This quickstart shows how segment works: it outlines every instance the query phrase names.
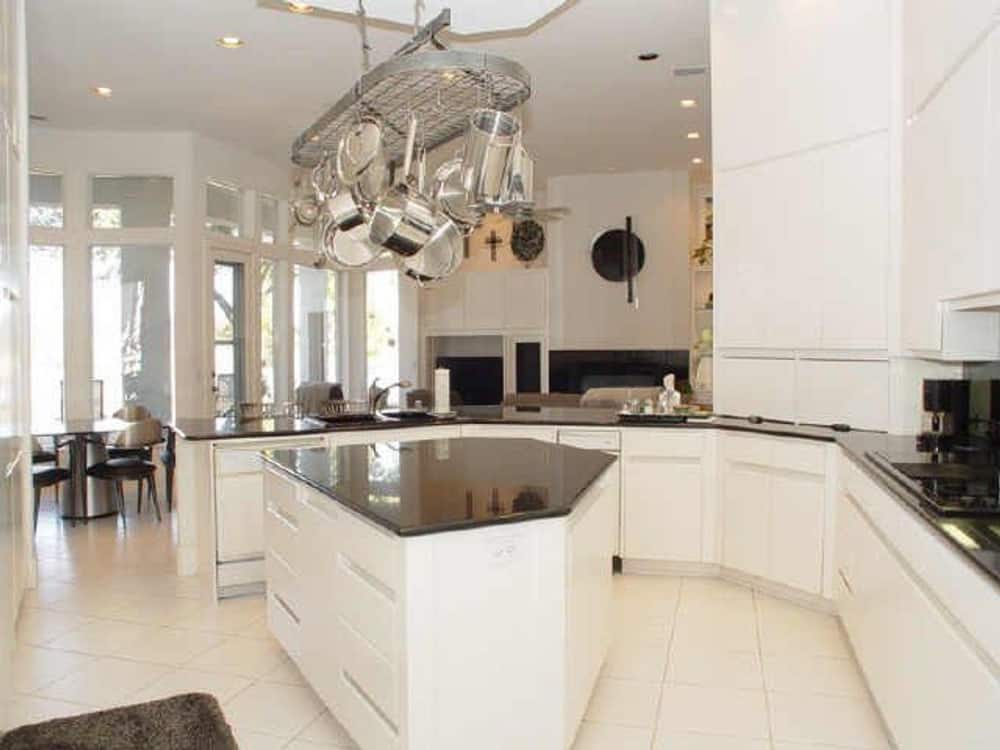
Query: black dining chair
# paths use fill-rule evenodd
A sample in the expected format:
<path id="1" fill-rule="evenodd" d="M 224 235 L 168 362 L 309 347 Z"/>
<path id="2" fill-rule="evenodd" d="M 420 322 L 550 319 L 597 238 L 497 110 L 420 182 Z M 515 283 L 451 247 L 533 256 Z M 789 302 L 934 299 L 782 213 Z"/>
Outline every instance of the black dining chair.
<path id="1" fill-rule="evenodd" d="M 51 450 L 46 449 L 36 438 L 32 438 L 32 480 L 34 492 L 34 514 L 33 525 L 36 530 L 43 490 L 56 486 L 55 499 L 58 506 L 58 484 L 71 478 L 68 468 L 58 466 L 59 458 L 59 443 L 54 438 Z"/>
<path id="2" fill-rule="evenodd" d="M 165 490 L 168 513 L 172 512 L 173 488 L 174 473 L 176 464 L 176 437 L 175 433 L 171 427 L 165 425 L 164 430 L 165 443 L 163 448 L 160 453 L 161 462 L 164 467 L 165 475 Z"/>
<path id="3" fill-rule="evenodd" d="M 113 482 L 119 511 L 123 525 L 127 527 L 124 482 L 135 481 L 138 487 L 137 500 L 137 513 L 141 513 L 143 484 L 146 483 L 148 496 L 154 507 L 158 521 L 162 521 L 155 480 L 156 466 L 152 461 L 142 458 L 140 454 L 135 453 L 116 457 L 111 457 L 87 468 L 87 475 L 102 480 Z M 154 419 L 148 419 L 131 424 L 116 435 L 110 447 L 124 449 L 144 449 L 151 452 L 151 447 L 163 441 L 163 428 L 160 422 Z"/>

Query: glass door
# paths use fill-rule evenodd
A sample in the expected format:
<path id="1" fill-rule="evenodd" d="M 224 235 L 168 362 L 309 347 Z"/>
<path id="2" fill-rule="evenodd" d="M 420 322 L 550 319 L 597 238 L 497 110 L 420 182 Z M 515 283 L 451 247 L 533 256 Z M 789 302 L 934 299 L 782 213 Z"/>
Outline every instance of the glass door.
<path id="1" fill-rule="evenodd" d="M 246 330 L 245 289 L 245 263 L 228 260 L 215 260 L 213 264 L 213 376 L 214 409 L 217 416 L 234 414 L 239 403 L 246 400 L 245 355 Z"/>

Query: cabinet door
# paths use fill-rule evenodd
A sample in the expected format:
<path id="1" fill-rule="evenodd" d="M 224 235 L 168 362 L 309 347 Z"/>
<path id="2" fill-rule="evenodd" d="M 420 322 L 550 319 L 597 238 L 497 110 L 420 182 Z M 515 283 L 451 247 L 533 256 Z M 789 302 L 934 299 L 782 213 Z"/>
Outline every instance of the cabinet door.
<path id="1" fill-rule="evenodd" d="M 421 299 L 422 311 L 425 327 L 431 330 L 453 330 L 462 328 L 464 324 L 464 288 L 463 279 L 458 276 L 453 278 L 439 285 L 424 290 Z"/>
<path id="2" fill-rule="evenodd" d="M 770 507 L 770 482 L 767 470 L 737 463 L 728 463 L 723 481 L 724 507 L 723 564 L 727 567 L 732 568 L 765 578 L 768 572 L 768 531 Z"/>
<path id="3" fill-rule="evenodd" d="M 465 328 L 471 330 L 496 330 L 504 327 L 504 285 L 495 272 L 469 272 L 460 275 L 465 276 Z"/>
<path id="4" fill-rule="evenodd" d="M 222 562 L 263 557 L 265 544 L 263 529 L 264 508 L 263 473 L 226 476 L 216 478 L 216 502 L 217 560 Z"/>
<path id="5" fill-rule="evenodd" d="M 770 522 L 768 533 L 769 578 L 785 585 L 819 594 L 822 578 L 824 509 L 825 489 L 823 478 L 776 471 L 771 476 L 771 493 Z"/>
<path id="6" fill-rule="evenodd" d="M 504 311 L 506 328 L 513 329 L 543 330 L 546 326 L 547 273 L 541 270 L 517 270 L 504 273 Z"/>
<path id="7" fill-rule="evenodd" d="M 640 456 L 626 458 L 625 472 L 624 533 L 624 557 L 633 559 L 701 561 L 703 491 L 701 459 Z"/>

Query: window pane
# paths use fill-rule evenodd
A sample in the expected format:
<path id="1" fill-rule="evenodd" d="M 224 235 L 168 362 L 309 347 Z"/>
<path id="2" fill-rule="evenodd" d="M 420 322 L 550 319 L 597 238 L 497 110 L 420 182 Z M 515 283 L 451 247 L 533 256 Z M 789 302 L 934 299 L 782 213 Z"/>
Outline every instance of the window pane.
<path id="1" fill-rule="evenodd" d="M 336 312 L 337 290 L 337 272 L 296 265 L 294 269 L 294 358 L 293 378 L 296 386 L 306 381 L 337 382 L 338 375 L 337 360 L 337 317 Z"/>
<path id="2" fill-rule="evenodd" d="M 94 228 L 126 228 L 169 227 L 174 225 L 173 204 L 173 181 L 171 177 L 148 176 L 97 176 L 92 179 L 91 223 Z"/>
<path id="3" fill-rule="evenodd" d="M 394 270 L 369 271 L 366 275 L 366 285 L 367 383 L 377 377 L 382 385 L 386 386 L 399 380 L 399 355 L 398 338 L 399 304 L 398 272 Z M 387 403 L 391 404 L 398 403 L 399 390 L 395 389 L 388 393 Z"/>
<path id="4" fill-rule="evenodd" d="M 266 244 L 275 244 L 278 231 L 278 217 L 279 205 L 278 200 L 269 196 L 264 195 L 259 198 L 260 230 L 259 242 Z"/>
<path id="5" fill-rule="evenodd" d="M 62 189 L 62 176 L 57 174 L 31 173 L 29 177 L 29 224 L 33 226 L 51 228 L 62 228 L 64 224 Z"/>
<path id="6" fill-rule="evenodd" d="M 261 401 L 267 403 L 274 403 L 276 399 L 276 375 L 275 340 L 274 336 L 275 328 L 275 295 L 276 263 L 268 259 L 262 259 L 260 263 L 260 274 L 261 372 Z"/>
<path id="7" fill-rule="evenodd" d="M 209 181 L 207 185 L 206 202 L 206 216 L 205 227 L 208 231 L 216 232 L 233 237 L 240 237 L 242 195 L 239 188 L 219 182 Z"/>
<path id="8" fill-rule="evenodd" d="M 59 421 L 63 418 L 64 376 L 63 321 L 63 248 L 58 246 L 31 246 L 29 255 L 31 363 L 31 418 L 34 423 Z"/>
<path id="9" fill-rule="evenodd" d="M 172 299 L 173 275 L 173 251 L 168 245 L 134 245 L 130 246 L 93 246 L 91 250 L 93 349 L 93 373 L 95 388 L 103 389 L 104 412 L 112 413 L 125 403 L 144 405 L 157 418 L 168 421 L 171 417 L 172 371 L 171 337 L 173 320 Z"/>
<path id="10" fill-rule="evenodd" d="M 213 294 L 215 340 L 214 344 L 215 408 L 217 415 L 225 415 L 233 413 L 235 405 L 244 400 L 243 351 L 245 335 L 243 302 L 244 266 L 240 263 L 216 261 L 214 265 Z"/>
<path id="11" fill-rule="evenodd" d="M 294 222 L 291 230 L 293 247 L 308 250 L 315 250 L 318 246 L 319 221 L 313 225 L 308 227 Z"/>

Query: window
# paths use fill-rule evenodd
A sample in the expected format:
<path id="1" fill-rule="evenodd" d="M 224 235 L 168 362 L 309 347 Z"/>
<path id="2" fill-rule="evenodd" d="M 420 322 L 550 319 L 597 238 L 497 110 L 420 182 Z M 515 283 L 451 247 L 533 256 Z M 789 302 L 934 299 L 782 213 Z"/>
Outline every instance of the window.
<path id="1" fill-rule="evenodd" d="M 62 193 L 62 175 L 36 172 L 32 172 L 29 177 L 29 224 L 34 227 L 53 228 L 64 228 L 64 213 Z"/>
<path id="2" fill-rule="evenodd" d="M 62 420 L 64 416 L 64 380 L 65 376 L 63 334 L 63 248 L 59 246 L 43 246 L 31 245 L 29 257 L 31 363 L 31 418 L 34 423 L 43 423 Z"/>
<path id="3" fill-rule="evenodd" d="M 332 271 L 296 265 L 294 269 L 293 300 L 294 334 L 293 375 L 295 386 L 307 381 L 337 382 L 339 372 L 337 364 L 338 350 L 338 318 L 337 314 L 338 284 L 338 274 Z"/>
<path id="4" fill-rule="evenodd" d="M 169 420 L 171 416 L 172 378 L 172 346 L 173 253 L 171 247 L 162 245 L 98 246 L 91 247 L 93 374 L 95 392 L 103 392 L 103 406 L 95 416 L 107 416 L 125 403 L 141 404 L 160 420 Z"/>
<path id="5" fill-rule="evenodd" d="M 266 195 L 261 195 L 259 199 L 259 207 L 260 229 L 259 241 L 263 244 L 273 244 L 277 241 L 278 227 L 278 220 L 279 204 L 277 199 Z"/>
<path id="6" fill-rule="evenodd" d="M 292 246 L 298 249 L 309 250 L 315 250 L 319 245 L 318 240 L 319 226 L 320 222 L 318 220 L 313 226 L 304 226 L 296 222 L 292 225 L 291 232 L 292 236 L 291 241 Z"/>
<path id="7" fill-rule="evenodd" d="M 259 268 L 260 288 L 260 327 L 261 389 L 261 402 L 274 403 L 276 399 L 276 381 L 275 308 L 276 262 L 269 259 L 261 259 Z"/>
<path id="8" fill-rule="evenodd" d="M 366 342 L 367 383 L 377 377 L 382 385 L 386 386 L 399 381 L 399 275 L 394 269 L 366 272 Z M 388 396 L 389 404 L 398 399 L 398 390 L 393 389 Z"/>
<path id="9" fill-rule="evenodd" d="M 94 176 L 91 185 L 91 227 L 98 229 L 145 228 L 156 227 L 172 227 L 174 223 L 173 202 L 173 181 L 171 177 L 151 176 Z"/>
<path id="10" fill-rule="evenodd" d="M 244 342 L 245 338 L 244 323 L 244 267 L 242 263 L 218 261 L 214 263 L 213 283 L 214 317 L 214 369 L 215 409 L 217 416 L 233 413 L 236 405 L 244 400 Z"/>
<path id="11" fill-rule="evenodd" d="M 232 237 L 241 237 L 240 229 L 242 214 L 242 192 L 238 187 L 221 182 L 211 180 L 207 183 L 206 200 L 206 215 L 205 226 L 206 230 Z"/>

